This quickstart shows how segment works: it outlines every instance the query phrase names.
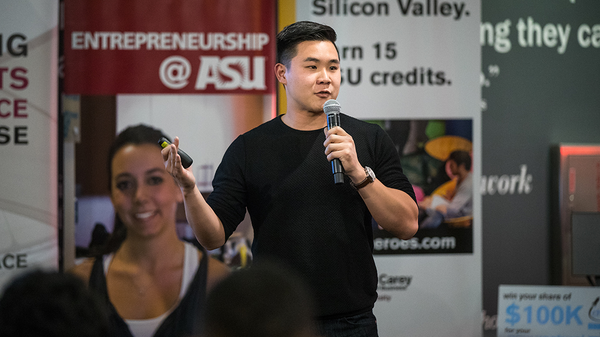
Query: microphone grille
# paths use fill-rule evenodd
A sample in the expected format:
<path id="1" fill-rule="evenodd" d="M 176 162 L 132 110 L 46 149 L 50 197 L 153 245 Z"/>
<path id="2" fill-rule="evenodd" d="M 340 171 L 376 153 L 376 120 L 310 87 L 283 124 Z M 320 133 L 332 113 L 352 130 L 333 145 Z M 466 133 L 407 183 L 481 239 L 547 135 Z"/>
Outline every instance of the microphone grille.
<path id="1" fill-rule="evenodd" d="M 323 106 L 323 111 L 327 114 L 336 114 L 341 112 L 341 107 L 339 103 L 335 100 L 333 99 L 329 99 L 331 100 L 326 101 Z"/>

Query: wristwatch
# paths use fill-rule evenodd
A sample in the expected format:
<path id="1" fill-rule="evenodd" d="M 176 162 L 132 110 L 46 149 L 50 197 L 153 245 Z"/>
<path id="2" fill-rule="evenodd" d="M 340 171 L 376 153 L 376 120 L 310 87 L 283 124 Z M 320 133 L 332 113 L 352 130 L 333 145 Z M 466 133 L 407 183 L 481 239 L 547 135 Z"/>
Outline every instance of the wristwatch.
<path id="1" fill-rule="evenodd" d="M 364 180 L 357 184 L 354 184 L 350 179 L 350 184 L 357 190 L 358 190 L 373 182 L 376 178 L 374 173 L 372 169 L 370 167 L 366 166 L 365 165 L 364 169 L 367 176 Z"/>

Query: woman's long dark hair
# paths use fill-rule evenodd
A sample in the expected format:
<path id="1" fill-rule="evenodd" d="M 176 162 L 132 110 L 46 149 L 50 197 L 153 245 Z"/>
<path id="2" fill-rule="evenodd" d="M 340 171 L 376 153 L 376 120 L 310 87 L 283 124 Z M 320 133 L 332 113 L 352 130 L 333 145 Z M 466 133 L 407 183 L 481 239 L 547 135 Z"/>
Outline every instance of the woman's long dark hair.
<path id="1" fill-rule="evenodd" d="M 142 124 L 134 126 L 131 126 L 119 133 L 111 145 L 108 156 L 107 165 L 107 169 L 109 180 L 109 190 L 112 191 L 112 161 L 117 152 L 126 145 L 135 144 L 133 145 L 153 144 L 160 148 L 158 141 L 162 136 L 170 140 L 161 130 Z M 114 228 L 104 247 L 100 250 L 102 254 L 108 254 L 117 251 L 126 238 L 127 234 L 126 226 L 115 211 Z"/>

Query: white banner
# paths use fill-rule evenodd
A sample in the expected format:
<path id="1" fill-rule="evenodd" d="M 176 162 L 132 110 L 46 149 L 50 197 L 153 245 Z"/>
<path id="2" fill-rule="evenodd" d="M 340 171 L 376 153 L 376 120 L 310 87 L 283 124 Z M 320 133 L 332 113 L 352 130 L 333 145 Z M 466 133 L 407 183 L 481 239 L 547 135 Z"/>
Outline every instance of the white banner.
<path id="1" fill-rule="evenodd" d="M 3 175 L 0 179 L 0 288 L 16 274 L 35 268 L 58 268 L 58 235 L 57 231 L 58 215 L 57 201 L 58 195 L 57 179 L 58 171 L 57 104 L 58 64 L 58 1 L 44 0 L 1 0 L 0 5 L 0 171 Z"/>
<path id="2" fill-rule="evenodd" d="M 547 337 L 591 337 L 600 336 L 600 287 L 548 286 L 534 286 L 500 285 L 498 295 L 498 315 L 497 336 L 507 337 L 512 336 Z"/>
<path id="3" fill-rule="evenodd" d="M 418 199 L 422 193 L 429 195 L 429 176 L 423 172 L 412 172 L 411 159 L 421 164 L 443 165 L 450 149 L 464 149 L 472 154 L 473 191 L 478 191 L 481 172 L 480 55 L 479 35 L 480 15 L 480 0 L 454 2 L 431 0 L 388 0 L 384 1 L 295 1 L 296 20 L 311 20 L 332 26 L 338 34 L 337 44 L 341 59 L 342 85 L 338 99 L 343 112 L 354 117 L 379 123 L 392 137 L 402 155 L 405 172 L 415 187 Z M 414 239 L 405 241 L 388 236 L 375 228 L 375 258 L 379 275 L 378 301 L 375 310 L 381 336 L 457 336 L 480 336 L 482 331 L 481 266 L 481 205 L 479 193 L 473 193 L 473 213 L 469 224 L 442 230 L 419 231 Z M 439 157 L 425 146 L 435 144 L 444 148 Z M 460 147 L 453 139 L 459 139 Z"/>

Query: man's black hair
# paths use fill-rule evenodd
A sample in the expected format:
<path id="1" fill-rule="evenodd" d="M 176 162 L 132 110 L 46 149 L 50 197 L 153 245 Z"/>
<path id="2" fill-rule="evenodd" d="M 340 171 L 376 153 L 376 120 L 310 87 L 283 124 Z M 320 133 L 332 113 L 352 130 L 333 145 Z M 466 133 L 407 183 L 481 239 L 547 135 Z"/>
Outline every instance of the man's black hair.
<path id="1" fill-rule="evenodd" d="M 282 31 L 278 33 L 276 38 L 277 48 L 277 63 L 281 63 L 288 67 L 289 67 L 291 59 L 297 54 L 296 46 L 302 42 L 309 41 L 330 41 L 335 47 L 337 52 L 337 47 L 335 44 L 337 37 L 335 30 L 329 26 L 311 21 L 299 21 L 285 27 Z"/>

